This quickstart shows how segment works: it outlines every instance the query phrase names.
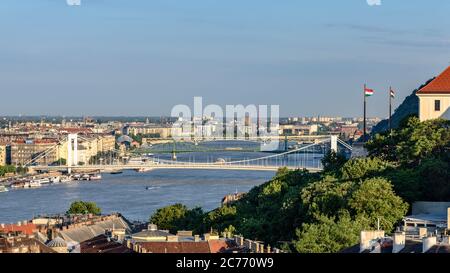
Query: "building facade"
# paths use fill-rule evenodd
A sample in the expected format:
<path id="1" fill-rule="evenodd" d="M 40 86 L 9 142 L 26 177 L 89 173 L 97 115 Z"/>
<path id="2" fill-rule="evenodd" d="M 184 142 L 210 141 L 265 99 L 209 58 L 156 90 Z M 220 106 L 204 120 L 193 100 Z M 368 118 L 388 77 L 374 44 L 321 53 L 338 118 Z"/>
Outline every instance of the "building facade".
<path id="1" fill-rule="evenodd" d="M 424 121 L 433 119 L 442 118 L 450 120 L 450 66 L 445 71 L 427 85 L 421 89 L 416 93 L 419 98 L 419 116 L 421 121 Z"/>
<path id="2" fill-rule="evenodd" d="M 37 163 L 46 165 L 57 161 L 58 157 L 58 149 L 54 146 L 57 144 L 57 140 L 27 140 L 23 141 L 16 141 L 11 144 L 11 164 L 16 166 L 20 165 L 24 165 L 28 163 L 32 160 L 41 157 L 41 158 L 37 160 Z M 55 147 L 55 149 L 48 151 L 51 147 Z M 42 156 L 45 151 L 45 156 Z"/>
<path id="3" fill-rule="evenodd" d="M 7 152 L 8 146 L 5 144 L 1 144 L 0 142 L 0 166 L 4 166 L 7 165 L 8 161 L 7 163 Z"/>

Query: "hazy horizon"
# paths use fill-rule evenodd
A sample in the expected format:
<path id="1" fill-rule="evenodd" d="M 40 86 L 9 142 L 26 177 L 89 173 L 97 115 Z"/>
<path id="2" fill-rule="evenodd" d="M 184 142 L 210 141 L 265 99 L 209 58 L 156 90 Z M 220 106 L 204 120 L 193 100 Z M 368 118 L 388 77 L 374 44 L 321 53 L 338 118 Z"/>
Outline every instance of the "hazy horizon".
<path id="1" fill-rule="evenodd" d="M 375 90 L 375 96 L 369 98 L 368 116 L 384 118 L 388 112 L 388 88 L 392 85 L 397 92 L 396 106 L 416 88 L 445 69 L 450 61 L 450 18 L 447 13 L 450 7 L 450 1 L 429 0 L 393 1 L 383 0 L 381 6 L 369 6 L 366 0 L 333 1 L 329 0 L 310 1 L 230 0 L 225 1 L 137 0 L 82 0 L 79 7 L 68 6 L 65 0 L 3 0 L 0 6 L 0 93 L 2 97 L 0 116 L 142 116 L 168 116 L 173 106 L 180 104 L 193 105 L 193 96 L 202 96 L 205 104 L 279 104 L 281 116 L 329 116 L 362 117 L 362 89 L 364 83 Z"/>

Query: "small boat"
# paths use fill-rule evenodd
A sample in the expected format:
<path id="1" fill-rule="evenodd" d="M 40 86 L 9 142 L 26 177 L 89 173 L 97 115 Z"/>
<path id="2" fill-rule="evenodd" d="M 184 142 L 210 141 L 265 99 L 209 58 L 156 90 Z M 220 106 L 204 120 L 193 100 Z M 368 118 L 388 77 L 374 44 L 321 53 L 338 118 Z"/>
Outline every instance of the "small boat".
<path id="1" fill-rule="evenodd" d="M 54 176 L 51 180 L 52 183 L 60 183 L 61 181 L 61 177 L 59 176 L 55 177 Z"/>
<path id="2" fill-rule="evenodd" d="M 48 178 L 42 178 L 40 179 L 36 179 L 31 182 L 36 182 L 40 184 L 41 185 L 48 184 L 50 183 L 50 179 Z"/>
<path id="3" fill-rule="evenodd" d="M 34 188 L 41 187 L 42 185 L 40 181 L 38 180 L 34 180 L 30 182 L 29 181 L 29 186 L 30 188 Z"/>
<path id="4" fill-rule="evenodd" d="M 26 183 L 22 181 L 16 181 L 18 182 L 13 182 L 15 183 L 11 184 L 11 188 L 16 189 L 21 188 L 25 188 Z"/>
<path id="5" fill-rule="evenodd" d="M 64 176 L 66 177 L 62 177 L 60 180 L 61 183 L 67 183 L 73 181 L 71 177 L 69 176 Z"/>
<path id="6" fill-rule="evenodd" d="M 122 171 L 114 171 L 112 172 L 109 173 L 115 175 L 117 174 L 121 174 L 124 172 Z"/>
<path id="7" fill-rule="evenodd" d="M 80 180 L 87 181 L 88 181 L 92 178 L 91 177 L 89 174 L 86 174 L 82 175 Z"/>
<path id="8" fill-rule="evenodd" d="M 95 174 L 90 176 L 90 180 L 95 181 L 101 180 L 102 178 L 101 174 Z"/>
<path id="9" fill-rule="evenodd" d="M 74 180 L 78 180 L 78 181 L 82 179 L 82 176 L 78 174 L 74 175 L 73 178 Z"/>
<path id="10" fill-rule="evenodd" d="M 0 186 L 0 193 L 3 192 L 8 192 L 8 190 L 5 186 L 1 185 Z"/>

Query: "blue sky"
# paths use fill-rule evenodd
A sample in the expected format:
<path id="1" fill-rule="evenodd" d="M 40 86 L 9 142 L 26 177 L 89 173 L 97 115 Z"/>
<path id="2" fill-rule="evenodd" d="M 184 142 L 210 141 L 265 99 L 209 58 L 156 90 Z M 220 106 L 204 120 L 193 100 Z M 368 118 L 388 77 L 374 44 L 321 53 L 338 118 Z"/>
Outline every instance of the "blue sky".
<path id="1" fill-rule="evenodd" d="M 450 0 L 383 0 L 381 6 L 369 6 L 365 0 L 282 0 L 83 0 L 80 7 L 69 7 L 64 0 L 2 0 L 0 4 L 0 115 L 34 114 L 55 115 L 168 115 L 175 104 L 193 104 L 193 96 L 204 96 L 204 104 L 279 104 L 282 116 L 322 115 L 361 116 L 362 85 L 366 83 L 377 92 L 369 101 L 369 115 L 383 117 L 387 115 L 387 90 L 390 84 L 398 90 L 399 102 L 415 88 L 450 65 L 450 19 Z"/>

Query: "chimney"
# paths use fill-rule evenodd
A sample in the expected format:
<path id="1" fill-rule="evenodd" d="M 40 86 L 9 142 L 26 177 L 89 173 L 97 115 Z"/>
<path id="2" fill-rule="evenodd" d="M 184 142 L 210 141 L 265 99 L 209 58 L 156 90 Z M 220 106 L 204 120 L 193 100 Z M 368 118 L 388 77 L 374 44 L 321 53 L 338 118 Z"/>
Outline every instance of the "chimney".
<path id="1" fill-rule="evenodd" d="M 426 229 L 428 228 L 422 228 L 424 227 L 420 228 L 419 229 L 419 238 L 421 239 L 425 237 L 427 237 L 428 230 Z"/>
<path id="2" fill-rule="evenodd" d="M 178 236 L 174 235 L 176 236 L 167 236 L 167 242 L 178 242 Z"/>
<path id="3" fill-rule="evenodd" d="M 384 238 L 385 236 L 385 232 L 383 231 L 361 231 L 360 240 L 360 252 L 362 252 L 366 250 L 371 250 L 372 244 L 371 246 L 372 241 L 376 240 L 377 239 Z"/>
<path id="4" fill-rule="evenodd" d="M 450 244 L 449 236 L 444 236 L 443 239 L 442 243 L 448 245 Z"/>
<path id="5" fill-rule="evenodd" d="M 271 247 L 269 244 L 267 247 L 267 253 L 269 253 L 270 255 L 271 251 Z"/>
<path id="6" fill-rule="evenodd" d="M 126 240 L 126 244 L 127 248 L 132 249 L 133 248 L 131 240 L 129 239 L 130 240 Z"/>
<path id="7" fill-rule="evenodd" d="M 248 239 L 245 239 L 244 242 L 244 247 L 245 247 L 250 250 L 251 248 L 252 241 Z"/>
<path id="8" fill-rule="evenodd" d="M 157 225 L 153 224 L 149 224 L 148 226 L 148 230 L 151 231 L 157 231 L 158 229 Z"/>
<path id="9" fill-rule="evenodd" d="M 200 236 L 199 235 L 195 235 L 194 238 L 194 242 L 200 242 Z"/>
<path id="10" fill-rule="evenodd" d="M 397 232 L 394 234 L 393 241 L 393 253 L 399 253 L 405 246 L 406 236 L 404 232 Z"/>
<path id="11" fill-rule="evenodd" d="M 209 241 L 210 239 L 210 235 L 211 234 L 208 233 L 204 234 L 204 239 L 205 241 Z"/>
<path id="12" fill-rule="evenodd" d="M 235 241 L 238 246 L 243 246 L 244 242 L 244 238 L 241 236 L 235 235 Z"/>
<path id="13" fill-rule="evenodd" d="M 447 229 L 450 230 L 450 206 L 447 210 Z"/>
<path id="14" fill-rule="evenodd" d="M 434 237 L 427 237 L 423 238 L 423 249 L 422 253 L 425 253 L 434 246 L 435 246 L 437 242 L 437 238 L 433 236 Z"/>
<path id="15" fill-rule="evenodd" d="M 5 228 L 5 224 L 3 222 L 1 225 L 1 228 Z"/>

